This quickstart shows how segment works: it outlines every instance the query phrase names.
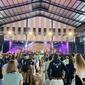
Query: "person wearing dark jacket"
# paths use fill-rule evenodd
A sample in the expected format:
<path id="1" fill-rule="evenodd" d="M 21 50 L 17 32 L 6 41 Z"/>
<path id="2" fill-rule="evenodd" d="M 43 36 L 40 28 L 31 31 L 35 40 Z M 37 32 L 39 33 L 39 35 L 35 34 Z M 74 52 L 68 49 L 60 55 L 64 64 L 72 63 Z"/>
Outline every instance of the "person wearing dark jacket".
<path id="1" fill-rule="evenodd" d="M 83 85 L 82 81 L 81 80 L 78 75 L 75 75 L 75 84 L 78 85 Z"/>
<path id="2" fill-rule="evenodd" d="M 72 80 L 71 85 L 84 85 L 82 81 L 78 75 L 76 73 L 76 69 L 74 67 L 74 78 Z"/>
<path id="3" fill-rule="evenodd" d="M 72 80 L 74 77 L 74 68 L 75 70 L 73 60 L 70 56 L 69 60 L 69 64 L 66 65 L 67 68 L 69 72 L 67 82 L 69 84 L 71 84 Z"/>
<path id="4" fill-rule="evenodd" d="M 63 79 L 65 75 L 66 79 L 67 78 L 68 72 L 67 68 L 65 67 L 62 61 L 58 59 L 58 55 L 56 54 L 53 55 L 54 58 L 52 62 L 50 64 L 47 71 L 49 79 L 51 80 L 50 84 L 51 85 L 51 84 L 54 85 L 64 85 Z M 55 83 L 53 84 L 51 83 Z"/>

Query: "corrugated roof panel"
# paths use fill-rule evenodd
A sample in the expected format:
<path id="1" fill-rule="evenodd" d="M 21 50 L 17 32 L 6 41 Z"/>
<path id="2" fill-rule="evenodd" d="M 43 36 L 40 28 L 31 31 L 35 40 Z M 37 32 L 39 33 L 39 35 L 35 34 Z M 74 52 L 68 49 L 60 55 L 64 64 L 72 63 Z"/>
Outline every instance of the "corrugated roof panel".
<path id="1" fill-rule="evenodd" d="M 85 12 L 85 5 L 81 10 Z"/>
<path id="2" fill-rule="evenodd" d="M 85 2 L 81 2 L 80 0 L 41 0 L 43 1 L 37 0 L 0 0 L 0 17 L 4 19 L 2 19 L 3 24 L 6 20 L 6 22 L 9 21 L 15 20 L 23 18 L 28 17 L 35 15 L 41 14 L 42 16 L 44 15 L 48 17 L 50 17 L 54 19 L 56 18 L 56 20 L 59 19 L 59 20 L 68 24 L 78 25 L 79 24 L 85 22 Z M 33 11 L 35 12 L 32 12 Z M 9 18 L 6 18 L 7 17 Z M 73 21 L 75 22 L 72 22 Z"/>
<path id="3" fill-rule="evenodd" d="M 68 7 L 72 7 L 77 1 L 78 0 L 71 0 L 71 3 L 69 3 Z"/>
<path id="4" fill-rule="evenodd" d="M 73 19 L 75 19 L 79 16 L 81 15 L 77 13 L 74 17 L 73 15 Z"/>
<path id="5" fill-rule="evenodd" d="M 77 1 L 75 4 L 72 8 L 75 8 L 82 2 L 78 0 Z"/>
<path id="6" fill-rule="evenodd" d="M 81 8 L 85 6 L 85 3 L 83 1 L 76 9 L 80 10 Z"/>
<path id="7" fill-rule="evenodd" d="M 63 2 L 63 5 L 66 6 L 73 1 L 69 0 L 66 0 L 64 4 Z"/>
<path id="8" fill-rule="evenodd" d="M 61 0 L 54 0 L 56 1 L 52 0 L 51 1 L 53 2 L 60 3 Z"/>

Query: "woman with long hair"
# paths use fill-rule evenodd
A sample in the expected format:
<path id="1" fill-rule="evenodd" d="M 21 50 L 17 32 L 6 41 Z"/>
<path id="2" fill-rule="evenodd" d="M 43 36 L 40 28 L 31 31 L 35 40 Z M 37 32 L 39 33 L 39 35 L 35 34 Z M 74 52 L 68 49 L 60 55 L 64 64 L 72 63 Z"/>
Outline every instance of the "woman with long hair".
<path id="1" fill-rule="evenodd" d="M 85 61 L 81 55 L 82 54 L 76 54 L 75 57 L 75 64 L 74 65 L 76 70 L 76 74 L 81 78 L 82 81 L 84 77 L 85 79 Z"/>
<path id="2" fill-rule="evenodd" d="M 23 85 L 23 77 L 22 76 L 18 71 L 16 62 L 14 60 L 10 60 L 12 61 L 9 61 L 6 74 L 4 74 L 3 79 L 4 77 L 3 81 L 3 85 Z"/>

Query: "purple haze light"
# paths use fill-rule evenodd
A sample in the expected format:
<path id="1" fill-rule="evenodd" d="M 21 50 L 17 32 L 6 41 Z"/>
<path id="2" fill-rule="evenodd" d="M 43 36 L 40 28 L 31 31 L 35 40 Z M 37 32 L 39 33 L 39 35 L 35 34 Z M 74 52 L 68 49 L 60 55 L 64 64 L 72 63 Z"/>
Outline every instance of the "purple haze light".
<path id="1" fill-rule="evenodd" d="M 12 40 L 10 40 L 9 43 L 9 51 L 11 49 L 12 45 Z"/>
<path id="2" fill-rule="evenodd" d="M 68 42 L 64 42 L 62 43 L 61 44 L 61 45 L 59 49 L 60 53 L 65 54 L 69 54 L 69 43 Z"/>

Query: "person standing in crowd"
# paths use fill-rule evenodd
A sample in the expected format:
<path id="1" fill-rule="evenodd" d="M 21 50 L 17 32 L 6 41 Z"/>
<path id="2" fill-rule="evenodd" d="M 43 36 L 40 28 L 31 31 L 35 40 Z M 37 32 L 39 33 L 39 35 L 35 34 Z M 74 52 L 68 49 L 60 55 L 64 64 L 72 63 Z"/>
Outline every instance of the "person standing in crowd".
<path id="1" fill-rule="evenodd" d="M 34 76 L 34 85 L 42 85 L 42 75 L 40 74 L 40 70 L 36 69 L 36 74 Z"/>
<path id="2" fill-rule="evenodd" d="M 72 80 L 74 77 L 74 64 L 73 57 L 69 56 L 69 62 L 66 66 L 69 72 L 67 82 L 69 84 L 71 84 Z"/>
<path id="3" fill-rule="evenodd" d="M 42 80 L 42 85 L 45 85 L 45 60 L 42 58 L 40 62 L 41 66 L 40 64 L 41 67 L 40 72 L 41 70 Z"/>
<path id="4" fill-rule="evenodd" d="M 3 65 L 2 70 L 3 74 L 5 74 L 7 70 L 8 64 L 9 63 L 7 63 Z"/>
<path id="5" fill-rule="evenodd" d="M 2 67 L 0 67 L 0 85 L 3 85 L 2 81 L 3 77 L 2 71 Z"/>
<path id="6" fill-rule="evenodd" d="M 47 70 L 49 78 L 51 81 L 50 80 L 50 85 L 64 85 L 64 83 L 63 79 L 65 75 L 65 72 L 67 76 L 68 75 L 68 71 L 66 67 L 64 65 L 62 61 L 58 59 L 58 55 L 56 54 L 54 54 L 53 57 L 54 57 L 53 61 L 49 64 L 48 70 Z"/>
<path id="7" fill-rule="evenodd" d="M 45 63 L 45 81 L 46 85 L 49 85 L 50 81 L 48 77 L 47 71 L 50 63 L 52 60 L 52 55 L 50 55 L 48 59 Z"/>
<path id="8" fill-rule="evenodd" d="M 8 63 L 10 60 L 14 60 L 15 61 L 17 66 L 18 66 L 18 62 L 16 58 L 16 57 L 13 56 L 15 55 L 9 54 L 12 56 L 8 58 L 10 58 L 8 62 L 7 62 L 3 65 L 2 70 L 2 71 L 4 75 L 7 71 Z"/>
<path id="9" fill-rule="evenodd" d="M 76 54 L 75 57 L 75 61 L 74 65 L 76 70 L 76 75 L 78 75 L 82 81 L 83 83 L 83 78 L 85 78 L 85 62 L 83 58 L 80 54 Z"/>
<path id="10" fill-rule="evenodd" d="M 23 82 L 24 84 L 28 84 L 29 82 L 30 70 L 30 64 L 31 60 L 28 58 L 24 57 L 23 60 L 21 68 L 22 73 L 23 77 Z"/>
<path id="11" fill-rule="evenodd" d="M 45 71 L 46 75 L 45 73 L 46 78 L 44 79 L 48 79 L 48 75 L 47 72 L 49 65 L 52 60 L 52 55 L 50 55 L 48 59 L 45 63 L 45 69 L 46 73 Z"/>
<path id="12" fill-rule="evenodd" d="M 3 75 L 3 85 L 23 85 L 23 79 L 22 75 L 18 72 L 17 67 L 17 65 L 15 61 L 13 60 L 12 60 L 8 62 L 8 65 L 6 74 Z"/>

